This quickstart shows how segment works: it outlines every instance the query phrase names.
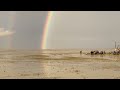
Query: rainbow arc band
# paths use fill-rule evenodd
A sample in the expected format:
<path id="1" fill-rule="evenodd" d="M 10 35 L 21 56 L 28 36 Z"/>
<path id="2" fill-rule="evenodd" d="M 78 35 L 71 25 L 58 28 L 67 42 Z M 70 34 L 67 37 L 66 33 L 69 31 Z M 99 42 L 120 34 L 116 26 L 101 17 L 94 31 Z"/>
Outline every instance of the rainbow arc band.
<path id="1" fill-rule="evenodd" d="M 47 42 L 48 34 L 50 33 L 48 33 L 51 21 L 54 11 L 48 11 L 48 12 L 45 24 L 43 32 L 42 36 L 43 34 L 42 38 L 42 42 L 41 49 L 47 49 Z"/>

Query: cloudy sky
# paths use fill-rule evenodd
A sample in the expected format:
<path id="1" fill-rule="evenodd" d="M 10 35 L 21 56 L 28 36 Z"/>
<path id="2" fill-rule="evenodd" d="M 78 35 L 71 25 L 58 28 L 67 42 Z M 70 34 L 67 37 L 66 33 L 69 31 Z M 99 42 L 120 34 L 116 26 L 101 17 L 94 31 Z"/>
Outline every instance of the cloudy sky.
<path id="1" fill-rule="evenodd" d="M 11 11 L 5 12 L 0 11 L 0 28 L 4 28 L 9 29 L 15 31 L 15 33 L 13 35 L 9 36 L 0 37 L 0 48 L 10 48 L 10 47 L 18 49 L 40 49 L 40 44 L 42 36 L 43 30 L 44 25 L 47 13 L 46 11 L 17 11 L 13 13 L 9 12 Z"/>
<path id="2" fill-rule="evenodd" d="M 120 12 L 113 11 L 107 12 L 109 11 L 97 11 L 99 12 L 93 11 L 94 12 L 88 11 L 90 12 L 84 11 L 85 12 L 81 11 L 55 11 L 53 14 L 52 19 L 50 25 L 47 43 L 47 48 L 109 48 L 114 47 L 114 43 L 115 39 L 118 43 L 120 40 Z M 10 48 L 10 47 L 18 49 L 40 49 L 41 42 L 44 24 L 45 24 L 46 16 L 48 12 L 46 11 L 23 11 L 9 12 L 11 11 L 6 12 L 0 11 L 0 28 L 5 28 L 5 30 L 7 30 L 11 32 L 15 31 L 15 33 L 7 36 L 0 36 L 0 48 Z"/>
<path id="3" fill-rule="evenodd" d="M 64 12 L 55 12 L 53 15 L 53 20 L 51 23 L 50 32 L 48 40 L 48 44 L 47 47 L 50 48 L 109 48 L 114 47 L 114 43 L 115 39 L 118 43 L 120 40 L 120 12 L 116 12 L 100 11 L 96 12 L 96 11 L 91 12 L 90 10 L 89 12 L 83 11 L 70 11 L 66 12 L 62 11 Z M 118 44 L 120 44 L 119 42 Z"/>

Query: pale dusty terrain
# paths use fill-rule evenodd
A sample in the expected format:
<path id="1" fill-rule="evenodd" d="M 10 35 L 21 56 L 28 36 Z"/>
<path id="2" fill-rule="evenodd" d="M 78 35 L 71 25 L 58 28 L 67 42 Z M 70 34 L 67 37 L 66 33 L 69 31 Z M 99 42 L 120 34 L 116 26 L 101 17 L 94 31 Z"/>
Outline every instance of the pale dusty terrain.
<path id="1" fill-rule="evenodd" d="M 36 51 L 32 51 L 14 50 L 1 50 L 0 53 L 0 78 L 3 79 L 37 79 L 61 79 L 119 79 L 120 77 L 120 56 L 118 55 L 106 55 L 102 56 L 98 55 L 99 56 L 83 55 L 85 54 L 80 55 L 79 50 L 50 50 Z"/>

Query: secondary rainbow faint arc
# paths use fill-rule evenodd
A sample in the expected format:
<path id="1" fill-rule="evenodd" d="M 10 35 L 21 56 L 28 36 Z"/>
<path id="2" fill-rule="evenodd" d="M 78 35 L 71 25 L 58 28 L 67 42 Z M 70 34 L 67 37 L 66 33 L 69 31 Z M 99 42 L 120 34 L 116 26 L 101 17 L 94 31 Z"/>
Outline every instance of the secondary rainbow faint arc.
<path id="1" fill-rule="evenodd" d="M 51 19 L 52 21 L 53 11 L 48 11 L 48 13 L 46 19 L 45 26 L 44 27 L 43 34 L 41 35 L 43 35 L 41 48 L 44 49 L 48 48 L 47 47 L 47 43 L 48 33 L 50 25 Z"/>
<path id="2" fill-rule="evenodd" d="M 12 32 L 14 27 L 15 26 L 16 16 L 16 11 L 10 11 L 10 15 L 9 19 L 10 18 L 9 24 L 9 28 Z M 13 48 L 12 45 L 13 37 L 11 36 L 9 36 L 9 43 L 8 41 L 9 45 L 10 43 L 9 48 Z"/>

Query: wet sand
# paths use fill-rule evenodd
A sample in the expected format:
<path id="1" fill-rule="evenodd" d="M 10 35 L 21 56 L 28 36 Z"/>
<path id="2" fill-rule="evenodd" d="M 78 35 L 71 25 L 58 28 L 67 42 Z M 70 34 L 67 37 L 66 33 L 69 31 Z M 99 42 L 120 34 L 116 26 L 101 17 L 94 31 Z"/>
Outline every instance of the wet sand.
<path id="1" fill-rule="evenodd" d="M 92 55 L 86 55 L 84 54 L 80 55 L 79 50 L 53 50 L 35 51 L 23 51 L 17 50 L 19 51 L 13 50 L 2 50 L 4 51 L 0 51 L 0 78 L 3 79 L 119 79 L 120 77 L 120 56 L 118 55 L 106 55 L 102 56 L 98 55 L 90 56 Z"/>

